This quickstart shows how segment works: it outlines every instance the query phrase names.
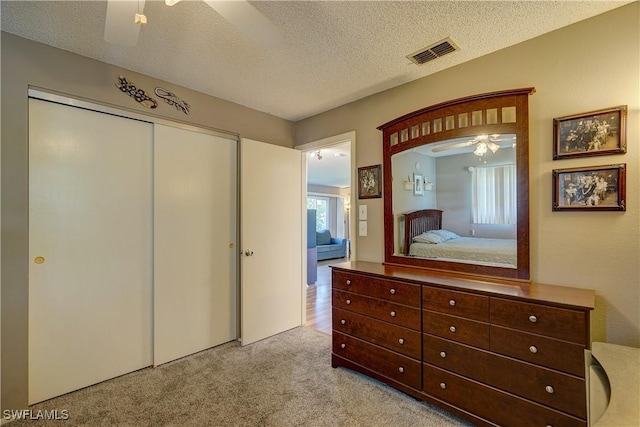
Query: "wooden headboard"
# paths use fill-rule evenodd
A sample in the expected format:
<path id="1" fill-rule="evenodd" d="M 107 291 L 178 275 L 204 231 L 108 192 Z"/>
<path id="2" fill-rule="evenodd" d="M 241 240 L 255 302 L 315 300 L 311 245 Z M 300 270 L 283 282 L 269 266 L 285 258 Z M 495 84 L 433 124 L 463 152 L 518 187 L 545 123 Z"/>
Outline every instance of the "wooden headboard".
<path id="1" fill-rule="evenodd" d="M 404 214 L 404 254 L 409 255 L 409 249 L 414 237 L 419 235 L 427 231 L 432 230 L 441 229 L 442 225 L 442 213 L 443 211 L 435 209 L 425 209 L 411 212 Z"/>

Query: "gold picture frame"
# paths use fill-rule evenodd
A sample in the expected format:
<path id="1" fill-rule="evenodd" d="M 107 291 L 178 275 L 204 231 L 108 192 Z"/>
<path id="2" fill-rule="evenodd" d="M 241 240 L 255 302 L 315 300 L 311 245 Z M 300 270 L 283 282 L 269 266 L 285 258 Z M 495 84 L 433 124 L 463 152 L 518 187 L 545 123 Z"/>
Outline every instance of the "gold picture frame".
<path id="1" fill-rule="evenodd" d="M 358 199 L 382 198 L 382 165 L 374 165 L 358 168 Z"/>

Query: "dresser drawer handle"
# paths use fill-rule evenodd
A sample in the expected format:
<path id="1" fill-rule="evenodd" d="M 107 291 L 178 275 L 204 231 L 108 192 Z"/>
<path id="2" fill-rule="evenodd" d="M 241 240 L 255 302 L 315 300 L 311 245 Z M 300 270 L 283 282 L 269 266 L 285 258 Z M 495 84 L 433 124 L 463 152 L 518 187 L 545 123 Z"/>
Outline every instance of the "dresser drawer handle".
<path id="1" fill-rule="evenodd" d="M 349 299 L 347 299 L 346 302 L 347 305 L 350 305 L 351 304 L 351 300 Z"/>
<path id="2" fill-rule="evenodd" d="M 346 320 L 344 319 L 343 319 L 339 322 L 343 325 L 347 324 L 346 323 Z"/>
<path id="3" fill-rule="evenodd" d="M 552 386 L 547 385 L 545 388 L 546 392 L 550 394 L 553 394 L 554 392 L 554 390 Z"/>
<path id="4" fill-rule="evenodd" d="M 349 285 L 351 285 L 351 280 L 346 280 L 346 284 Z"/>
<path id="5" fill-rule="evenodd" d="M 533 346 L 530 346 L 529 348 L 530 352 L 534 354 L 538 352 L 538 351 L 537 347 Z"/>
<path id="6" fill-rule="evenodd" d="M 454 306 L 456 305 L 456 301 L 452 299 L 452 300 L 449 301 L 449 305 L 453 307 Z"/>
<path id="7" fill-rule="evenodd" d="M 396 313 L 395 311 L 391 311 L 390 314 L 391 317 L 396 317 Z"/>
<path id="8" fill-rule="evenodd" d="M 530 317 L 529 315 L 529 321 L 533 323 L 536 323 L 538 319 L 537 318 L 535 315 L 531 315 Z"/>
<path id="9" fill-rule="evenodd" d="M 404 369 L 403 367 L 399 367 L 398 370 L 400 373 L 404 373 Z"/>
<path id="10" fill-rule="evenodd" d="M 403 345 L 405 341 L 403 340 L 405 339 L 400 338 L 398 341 L 400 345 Z"/>
<path id="11" fill-rule="evenodd" d="M 440 388 L 442 389 L 446 389 L 446 383 L 442 382 L 440 384 Z"/>
<path id="12" fill-rule="evenodd" d="M 442 351 L 441 353 L 440 351 L 440 357 L 442 358 L 446 358 L 447 355 L 446 352 Z"/>
<path id="13" fill-rule="evenodd" d="M 393 288 L 390 289 L 390 294 L 394 295 L 396 292 L 397 291 Z"/>
<path id="14" fill-rule="evenodd" d="M 346 344 L 344 343 L 342 343 L 341 346 L 342 349 L 346 348 Z"/>
<path id="15" fill-rule="evenodd" d="M 455 333 L 456 331 L 456 327 L 454 326 L 450 326 L 449 328 L 450 332 Z"/>

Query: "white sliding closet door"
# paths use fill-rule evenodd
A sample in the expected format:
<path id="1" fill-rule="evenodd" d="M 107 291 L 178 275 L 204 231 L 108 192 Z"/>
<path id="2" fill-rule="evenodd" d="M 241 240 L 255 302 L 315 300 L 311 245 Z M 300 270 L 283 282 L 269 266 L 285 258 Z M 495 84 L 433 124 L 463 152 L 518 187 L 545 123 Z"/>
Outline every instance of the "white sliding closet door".
<path id="1" fill-rule="evenodd" d="M 151 207 L 151 160 L 152 126 L 148 123 L 38 100 L 29 99 L 29 400 L 31 404 L 151 365 L 151 278 Z"/>
<path id="2" fill-rule="evenodd" d="M 154 157 L 154 204 L 155 208 L 154 229 L 154 366 L 233 340 L 237 337 L 236 296 L 237 247 L 236 243 L 237 141 L 225 138 L 156 124 L 154 135 L 155 146 Z"/>
<path id="3" fill-rule="evenodd" d="M 300 151 L 246 139 L 241 140 L 241 163 L 242 249 L 243 253 L 241 265 L 241 336 L 243 346 L 301 325 L 302 321 L 302 290 L 307 280 L 302 278 L 302 156 Z"/>

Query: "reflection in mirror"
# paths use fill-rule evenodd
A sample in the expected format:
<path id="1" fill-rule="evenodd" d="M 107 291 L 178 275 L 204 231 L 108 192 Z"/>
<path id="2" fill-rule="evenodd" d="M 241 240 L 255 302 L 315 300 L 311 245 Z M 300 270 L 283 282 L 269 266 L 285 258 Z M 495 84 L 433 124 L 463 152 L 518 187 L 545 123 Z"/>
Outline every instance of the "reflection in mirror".
<path id="1" fill-rule="evenodd" d="M 444 102 L 405 114 L 378 127 L 382 132 L 383 148 L 384 220 L 385 264 L 423 268 L 437 272 L 529 281 L 529 221 L 528 98 L 535 88 L 523 88 L 468 96 Z M 441 249 L 466 240 L 476 242 L 480 239 L 493 240 L 494 246 L 489 249 L 471 249 L 472 256 L 449 252 L 432 252 L 435 247 Z M 421 248 L 416 240 L 446 240 L 449 244 L 426 243 Z"/>
<path id="2" fill-rule="evenodd" d="M 458 262 L 513 269 L 517 268 L 517 249 L 516 134 L 492 134 L 453 139 L 420 146 L 391 155 L 394 252 L 394 256 Z"/>

